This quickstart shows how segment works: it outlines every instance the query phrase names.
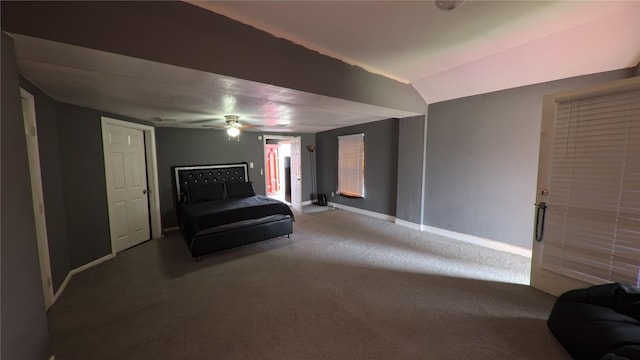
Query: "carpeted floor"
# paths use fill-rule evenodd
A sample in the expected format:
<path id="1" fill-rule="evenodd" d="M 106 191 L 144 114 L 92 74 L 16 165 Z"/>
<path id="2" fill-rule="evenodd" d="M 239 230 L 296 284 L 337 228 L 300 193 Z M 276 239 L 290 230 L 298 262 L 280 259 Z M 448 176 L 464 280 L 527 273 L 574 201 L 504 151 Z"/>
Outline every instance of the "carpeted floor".
<path id="1" fill-rule="evenodd" d="M 56 360 L 81 359 L 382 359 L 571 359 L 548 331 L 545 322 L 554 301 L 553 297 L 528 287 L 529 259 L 401 227 L 389 222 L 341 210 L 315 211 L 297 215 L 292 238 L 277 238 L 205 257 L 201 263 L 194 262 L 178 232 L 169 233 L 161 240 L 151 241 L 118 254 L 116 258 L 74 276 L 49 314 L 52 349 Z"/>

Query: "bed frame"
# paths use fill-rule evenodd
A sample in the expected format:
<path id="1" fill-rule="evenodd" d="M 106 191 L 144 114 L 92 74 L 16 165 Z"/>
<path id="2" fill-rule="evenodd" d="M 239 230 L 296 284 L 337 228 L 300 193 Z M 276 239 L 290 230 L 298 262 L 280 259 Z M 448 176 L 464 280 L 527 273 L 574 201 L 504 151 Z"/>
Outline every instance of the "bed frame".
<path id="1" fill-rule="evenodd" d="M 204 255 L 280 236 L 289 235 L 293 232 L 292 218 L 285 215 L 273 215 L 256 219 L 246 220 L 214 227 L 199 232 L 190 239 L 187 239 L 184 232 L 182 232 L 192 256 L 199 262 Z M 236 181 L 249 181 L 248 170 L 248 163 L 187 166 L 176 166 L 172 168 L 175 176 L 176 199 L 178 203 L 185 199 L 184 190 L 187 185 L 199 183 L 231 182 Z"/>

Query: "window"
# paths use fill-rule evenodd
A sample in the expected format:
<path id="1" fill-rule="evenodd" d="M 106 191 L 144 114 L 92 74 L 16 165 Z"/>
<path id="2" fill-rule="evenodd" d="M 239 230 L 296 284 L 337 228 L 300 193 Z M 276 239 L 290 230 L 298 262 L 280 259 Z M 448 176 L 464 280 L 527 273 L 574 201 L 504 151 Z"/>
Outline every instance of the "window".
<path id="1" fill-rule="evenodd" d="M 593 283 L 608 281 L 639 285 L 640 253 L 640 88 L 615 93 L 598 95 L 592 97 L 562 100 L 558 100 L 554 142 L 552 151 L 549 204 L 545 228 L 545 245 L 543 253 L 543 267 L 556 272 Z"/>
<path id="2" fill-rule="evenodd" d="M 364 134 L 354 134 L 356 135 L 338 136 L 338 193 L 345 196 L 354 197 L 364 197 Z"/>

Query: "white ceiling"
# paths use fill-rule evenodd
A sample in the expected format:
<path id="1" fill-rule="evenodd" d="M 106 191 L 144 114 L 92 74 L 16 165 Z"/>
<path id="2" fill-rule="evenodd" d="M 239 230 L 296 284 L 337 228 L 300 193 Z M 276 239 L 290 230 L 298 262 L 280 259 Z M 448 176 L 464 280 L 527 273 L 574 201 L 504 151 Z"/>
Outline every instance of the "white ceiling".
<path id="1" fill-rule="evenodd" d="M 434 1 L 188 1 L 194 4 L 256 27 L 320 52 L 366 69 L 413 85 L 428 103 L 565 78 L 636 66 L 640 60 L 640 1 L 468 1 L 457 10 L 446 12 L 436 8 Z"/>
<path id="2" fill-rule="evenodd" d="M 240 116 L 240 124 L 252 126 L 246 129 L 252 131 L 313 133 L 330 129 L 396 117 L 401 118 L 419 114 L 314 94 L 180 67 L 12 33 L 15 43 L 18 66 L 21 73 L 58 101 L 110 112 L 153 122 L 158 126 L 199 128 L 204 127 L 224 128 L 225 122 L 224 115 L 232 114 Z"/>
<path id="3" fill-rule="evenodd" d="M 636 66 L 640 59 L 640 2 L 592 1 L 469 1 L 457 10 L 448 13 L 437 9 L 432 1 L 271 1 L 199 2 L 195 4 L 379 74 L 412 84 L 429 103 L 569 77 Z M 13 34 L 20 71 L 56 100 L 156 122 L 161 126 L 195 127 L 224 125 L 223 115 L 240 114 L 241 122 L 252 125 L 256 131 L 312 132 L 394 117 L 405 117 L 417 114 L 352 102 L 99 51 Z"/>

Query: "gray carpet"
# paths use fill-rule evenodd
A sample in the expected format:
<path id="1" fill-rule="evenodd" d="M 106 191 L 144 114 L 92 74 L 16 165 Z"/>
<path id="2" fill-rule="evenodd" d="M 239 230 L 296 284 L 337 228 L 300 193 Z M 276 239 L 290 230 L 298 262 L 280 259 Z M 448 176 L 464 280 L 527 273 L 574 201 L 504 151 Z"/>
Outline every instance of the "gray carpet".
<path id="1" fill-rule="evenodd" d="M 442 359 L 571 359 L 548 331 L 545 322 L 554 301 L 553 297 L 528 287 L 529 259 L 401 227 L 389 222 L 341 210 L 298 213 L 292 238 L 278 238 L 212 255 L 197 263 L 190 258 L 185 243 L 176 231 L 162 239 L 146 243 L 118 254 L 116 258 L 74 276 L 62 295 L 48 313 L 53 352 L 57 360 L 74 359 Z"/>

